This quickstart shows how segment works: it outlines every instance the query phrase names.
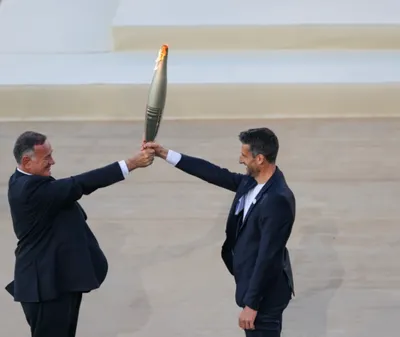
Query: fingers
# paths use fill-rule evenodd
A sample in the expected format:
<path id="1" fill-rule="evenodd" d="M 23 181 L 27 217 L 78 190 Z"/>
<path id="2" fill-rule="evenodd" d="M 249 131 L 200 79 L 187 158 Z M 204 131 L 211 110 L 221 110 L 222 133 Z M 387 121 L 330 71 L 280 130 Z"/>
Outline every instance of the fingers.
<path id="1" fill-rule="evenodd" d="M 239 317 L 239 326 L 241 329 L 248 330 L 254 330 L 255 328 L 254 322 L 254 318 L 249 315 L 242 313 Z"/>
<path id="2" fill-rule="evenodd" d="M 148 166 L 152 164 L 154 160 L 155 156 L 155 150 L 153 149 L 145 149 L 143 150 L 142 151 L 143 155 L 145 164 L 145 166 Z"/>
<path id="3" fill-rule="evenodd" d="M 243 319 L 242 320 L 240 316 L 239 318 L 239 326 L 241 329 L 245 329 L 245 323 Z"/>
<path id="4" fill-rule="evenodd" d="M 248 322 L 245 320 L 247 319 L 239 318 L 239 327 L 245 330 L 250 328 L 248 327 L 250 326 Z"/>
<path id="5" fill-rule="evenodd" d="M 255 329 L 254 322 L 250 320 L 244 319 L 239 319 L 239 327 L 245 330 L 253 330 Z"/>
<path id="6" fill-rule="evenodd" d="M 239 318 L 239 327 L 245 330 L 249 329 L 248 326 L 249 326 L 246 321 L 247 320 L 243 318 Z"/>
<path id="7" fill-rule="evenodd" d="M 254 330 L 255 328 L 254 324 L 254 320 L 249 321 L 247 322 L 248 328 L 246 329 L 250 330 Z"/>
<path id="8" fill-rule="evenodd" d="M 154 160 L 154 157 L 152 157 L 148 159 L 147 166 L 153 165 L 152 164 Z"/>
<path id="9" fill-rule="evenodd" d="M 155 154 L 155 150 L 153 149 L 144 149 L 140 151 L 145 155 L 143 156 L 153 156 L 154 158 Z"/>
<path id="10" fill-rule="evenodd" d="M 146 147 L 146 141 L 144 137 L 144 135 L 142 141 L 141 146 L 141 150 L 144 150 Z"/>
<path id="11" fill-rule="evenodd" d="M 140 151 L 137 155 L 137 159 L 139 163 L 139 167 L 146 167 L 152 164 L 156 155 L 157 150 L 159 147 L 158 143 L 152 142 L 146 142 L 143 137 L 143 139 Z"/>
<path id="12" fill-rule="evenodd" d="M 145 149 L 149 148 L 154 149 L 160 146 L 156 143 L 154 142 L 146 142 L 142 144 L 143 148 Z"/>

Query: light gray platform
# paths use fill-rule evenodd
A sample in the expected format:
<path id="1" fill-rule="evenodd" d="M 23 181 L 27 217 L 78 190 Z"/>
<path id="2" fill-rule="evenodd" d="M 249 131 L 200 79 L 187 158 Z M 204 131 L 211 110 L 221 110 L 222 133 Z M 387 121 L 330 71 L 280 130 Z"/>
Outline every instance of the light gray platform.
<path id="1" fill-rule="evenodd" d="M 398 336 L 398 314 L 400 307 L 400 275 L 397 257 L 400 253 L 398 222 L 400 215 L 400 175 L 398 150 L 400 146 L 400 119 L 344 120 L 264 120 L 197 122 L 163 122 L 159 136 L 160 142 L 178 151 L 203 157 L 233 170 L 244 171 L 238 163 L 240 145 L 236 135 L 243 129 L 267 125 L 277 132 L 281 142 L 279 164 L 297 197 L 298 215 L 289 247 L 292 256 L 297 295 L 284 316 L 284 337 L 375 337 L 381 333 L 389 337 Z M 234 285 L 220 258 L 220 246 L 224 238 L 224 222 L 233 194 L 197 180 L 158 160 L 151 167 L 133 172 L 128 180 L 86 197 L 81 201 L 89 216 L 89 223 L 109 258 L 110 270 L 107 280 L 101 289 L 85 297 L 78 332 L 78 337 L 218 336 L 223 337 L 244 336 L 237 326 L 238 309 L 234 303 Z M 14 165 L 11 153 L 15 137 L 26 129 L 35 129 L 46 133 L 51 137 L 57 163 L 53 171 L 56 177 L 67 176 L 124 158 L 138 148 L 143 128 L 143 123 L 4 123 L 0 124 L 0 147 L 2 155 L 0 170 L 0 284 L 5 285 L 11 279 L 15 244 L 6 201 L 6 184 Z M 2 290 L 0 297 L 2 335 L 11 337 L 29 335 L 20 307 Z"/>
<path id="2" fill-rule="evenodd" d="M 168 65 L 168 91 L 164 119 L 250 118 L 325 117 L 400 117 L 400 52 L 392 51 L 263 51 L 211 52 L 177 51 L 171 47 Z M 75 54 L 53 55 L 0 55 L 0 61 L 0 121 L 52 120 L 142 120 L 157 54 L 158 47 L 152 52 L 137 52 L 79 55 Z"/>
<path id="3" fill-rule="evenodd" d="M 193 84 L 377 84 L 400 83 L 400 50 L 371 51 L 304 51 L 256 51 L 252 50 L 231 52 L 223 51 L 180 51 L 171 47 L 168 60 L 168 85 Z M 0 85 L 6 86 L 19 85 L 23 86 L 36 85 L 60 85 L 115 84 L 150 85 L 159 46 L 157 45 L 150 51 L 86 54 L 0 54 Z"/>

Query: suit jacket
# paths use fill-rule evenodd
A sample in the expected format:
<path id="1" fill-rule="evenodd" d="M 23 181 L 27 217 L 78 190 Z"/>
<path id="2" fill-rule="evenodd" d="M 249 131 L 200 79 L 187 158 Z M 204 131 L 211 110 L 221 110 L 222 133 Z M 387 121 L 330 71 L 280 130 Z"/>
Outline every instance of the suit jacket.
<path id="1" fill-rule="evenodd" d="M 286 182 L 283 174 L 278 167 L 273 175 L 263 187 L 248 211 L 245 218 L 243 218 L 243 210 L 237 207 L 246 193 L 257 185 L 255 179 L 248 175 L 234 173 L 201 159 L 182 154 L 182 158 L 175 167 L 185 172 L 208 182 L 236 193 L 228 217 L 226 225 L 226 239 L 223 244 L 221 254 L 226 267 L 234 277 L 236 285 L 236 303 L 241 307 L 247 306 L 260 311 L 270 308 L 287 304 L 294 293 L 294 286 L 289 254 L 286 245 L 290 235 L 295 218 L 295 197 Z"/>
<path id="2" fill-rule="evenodd" d="M 88 292 L 99 287 L 105 279 L 108 268 L 107 261 L 95 237 L 86 222 L 87 217 L 84 211 L 77 201 L 84 195 L 88 195 L 100 188 L 108 186 L 124 179 L 120 166 L 117 161 L 115 163 L 71 177 L 57 180 L 52 177 L 47 177 L 24 174 L 16 170 L 9 180 L 8 198 L 14 230 L 18 243 L 15 252 L 15 260 L 14 280 L 6 286 L 6 290 L 13 296 L 15 301 L 24 302 L 39 302 L 54 299 L 64 292 Z"/>

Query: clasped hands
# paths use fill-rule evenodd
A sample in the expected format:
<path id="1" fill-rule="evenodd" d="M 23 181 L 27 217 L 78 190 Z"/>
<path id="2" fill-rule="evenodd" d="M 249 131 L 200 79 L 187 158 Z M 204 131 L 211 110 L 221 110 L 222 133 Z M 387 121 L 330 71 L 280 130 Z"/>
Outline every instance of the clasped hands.
<path id="1" fill-rule="evenodd" d="M 126 162 L 129 172 L 137 168 L 141 168 L 146 167 L 152 164 L 156 156 L 165 159 L 167 155 L 168 151 L 159 144 L 154 142 L 145 142 L 143 139 L 140 151 L 132 157 L 126 160 Z"/>

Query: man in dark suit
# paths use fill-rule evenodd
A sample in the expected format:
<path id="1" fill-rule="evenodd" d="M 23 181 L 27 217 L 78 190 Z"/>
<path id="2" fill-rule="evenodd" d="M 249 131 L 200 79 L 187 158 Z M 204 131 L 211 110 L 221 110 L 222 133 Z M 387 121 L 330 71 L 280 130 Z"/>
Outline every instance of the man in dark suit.
<path id="1" fill-rule="evenodd" d="M 108 269 L 107 261 L 95 237 L 86 222 L 87 216 L 77 201 L 84 195 L 88 195 L 97 190 L 124 180 L 132 169 L 149 166 L 154 160 L 154 149 L 142 150 L 131 158 L 64 179 L 56 179 L 51 176 L 51 167 L 55 164 L 52 154 L 52 147 L 46 136 L 37 132 L 27 131 L 20 135 L 16 141 L 13 152 L 17 163 L 17 168 L 9 181 L 8 198 L 14 230 L 18 243 L 15 252 L 16 257 L 14 275 L 14 279 L 6 288 L 16 301 L 21 303 L 25 316 L 30 327 L 32 337 L 75 337 L 82 294 L 100 287 L 106 276 Z"/>
<path id="2" fill-rule="evenodd" d="M 283 174 L 275 164 L 279 147 L 278 139 L 274 133 L 267 128 L 245 130 L 238 136 L 242 144 L 240 162 L 246 166 L 247 174 L 234 173 L 204 160 L 168 150 L 155 143 L 143 143 L 142 148 L 154 148 L 156 156 L 164 159 L 181 170 L 205 181 L 236 193 L 228 216 L 226 228 L 226 239 L 222 247 L 222 257 L 228 270 L 234 277 L 236 284 L 236 303 L 243 309 L 239 318 L 239 326 L 245 330 L 246 336 L 261 337 L 279 337 L 282 329 L 282 315 L 294 292 L 293 279 L 289 256 L 286 244 L 290 236 L 295 217 L 295 197 L 286 182 Z"/>

